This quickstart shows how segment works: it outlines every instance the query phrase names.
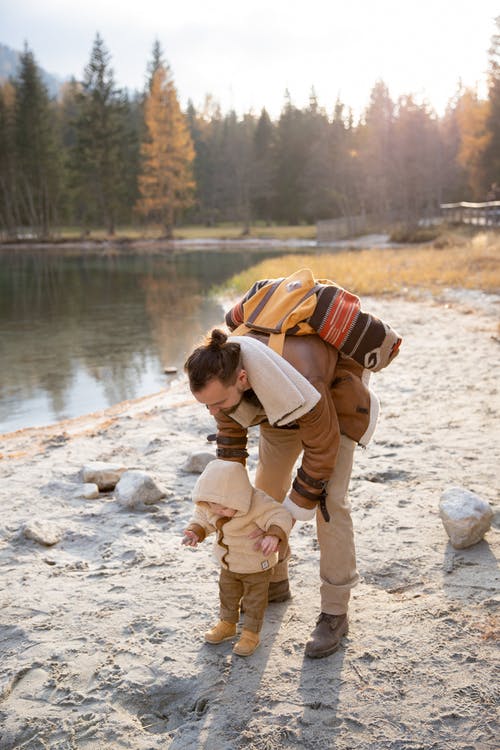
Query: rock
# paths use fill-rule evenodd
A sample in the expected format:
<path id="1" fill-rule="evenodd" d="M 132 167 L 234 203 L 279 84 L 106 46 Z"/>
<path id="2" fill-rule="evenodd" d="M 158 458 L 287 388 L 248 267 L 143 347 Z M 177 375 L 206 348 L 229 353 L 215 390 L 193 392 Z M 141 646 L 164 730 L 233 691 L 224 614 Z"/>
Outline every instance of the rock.
<path id="1" fill-rule="evenodd" d="M 77 497 L 82 497 L 86 499 L 95 499 L 99 497 L 99 488 L 97 484 L 88 482 L 83 484 L 77 493 Z"/>
<path id="2" fill-rule="evenodd" d="M 102 462 L 94 462 L 83 467 L 81 473 L 82 478 L 85 483 L 95 483 L 98 487 L 100 491 L 109 491 L 114 489 L 121 476 L 127 469 L 119 464 L 114 464 Z"/>
<path id="3" fill-rule="evenodd" d="M 176 367 L 172 366 L 168 366 L 164 368 L 164 373 L 167 374 L 176 374 L 178 371 Z"/>
<path id="4" fill-rule="evenodd" d="M 184 471 L 190 473 L 196 473 L 201 474 L 208 464 L 217 457 L 213 454 L 205 451 L 200 451 L 192 454 L 181 468 Z"/>
<path id="5" fill-rule="evenodd" d="M 482 540 L 483 536 L 490 527 L 493 516 L 493 512 L 488 502 L 471 492 L 460 487 L 454 487 L 444 491 L 441 496 L 439 507 L 440 516 L 453 548 L 461 549 L 471 546 Z"/>
<path id="6" fill-rule="evenodd" d="M 23 533 L 25 537 L 45 546 L 52 546 L 56 544 L 62 539 L 63 533 L 62 529 L 55 524 L 49 521 L 33 519 L 24 524 L 23 529 Z"/>
<path id="7" fill-rule="evenodd" d="M 123 506 L 132 509 L 142 505 L 150 505 L 155 503 L 162 498 L 166 496 L 166 493 L 158 487 L 154 480 L 147 473 L 137 470 L 130 470 L 123 473 L 115 489 L 115 497 Z"/>

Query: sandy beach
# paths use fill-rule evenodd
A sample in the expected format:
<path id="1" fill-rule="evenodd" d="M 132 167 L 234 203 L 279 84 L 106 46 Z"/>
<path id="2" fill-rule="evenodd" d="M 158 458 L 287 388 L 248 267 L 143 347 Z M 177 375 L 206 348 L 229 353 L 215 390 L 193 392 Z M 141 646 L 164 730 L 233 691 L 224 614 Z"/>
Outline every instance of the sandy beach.
<path id="1" fill-rule="evenodd" d="M 212 418 L 192 397 L 183 378 L 168 391 L 75 420 L 0 436 L 0 654 L 0 750 L 116 750 L 181 750 L 296 749 L 491 750 L 498 747 L 498 604 L 499 498 L 500 436 L 499 432 L 500 296 L 450 292 L 441 299 L 363 299 L 363 307 L 389 322 L 405 338 L 400 355 L 392 365 L 371 379 L 383 407 L 375 437 L 366 449 L 357 448 L 350 492 L 361 581 L 355 590 L 350 609 L 350 631 L 337 653 L 323 660 L 306 660 L 303 649 L 319 613 L 318 553 L 314 523 L 297 523 L 292 532 L 291 601 L 269 605 L 259 650 L 246 660 L 233 655 L 229 641 L 215 647 L 204 643 L 202 634 L 218 617 L 217 569 L 208 541 L 194 550 L 181 547 L 181 533 L 191 515 L 191 490 L 198 475 L 182 470 L 187 458 L 197 451 L 215 451 L 205 437 L 215 429 Z M 109 491 L 92 500 L 82 497 L 82 467 L 98 460 L 147 472 L 166 494 L 156 504 L 127 508 Z M 495 512 L 492 527 L 480 543 L 458 551 L 450 545 L 437 510 L 442 492 L 449 487 L 464 487 L 488 501 Z M 26 537 L 24 529 L 33 520 L 49 524 L 60 541 L 48 546 Z M 249 468 L 252 476 L 257 460 L 257 435 L 251 432 Z"/>

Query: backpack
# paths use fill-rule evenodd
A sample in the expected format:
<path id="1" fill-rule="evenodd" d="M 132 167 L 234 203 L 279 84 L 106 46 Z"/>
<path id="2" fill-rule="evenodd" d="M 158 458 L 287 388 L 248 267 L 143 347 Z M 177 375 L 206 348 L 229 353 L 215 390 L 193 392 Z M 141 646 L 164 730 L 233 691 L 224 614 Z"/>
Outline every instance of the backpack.
<path id="1" fill-rule="evenodd" d="M 304 268 L 284 278 L 257 281 L 241 300 L 226 315 L 226 323 L 234 335 L 242 335 L 251 331 L 270 335 L 268 345 L 281 355 L 286 335 L 317 334 L 340 352 L 373 372 L 383 369 L 397 356 L 402 339 L 391 327 L 371 314 L 362 311 L 359 298 L 328 279 L 315 280 L 310 269 Z"/>

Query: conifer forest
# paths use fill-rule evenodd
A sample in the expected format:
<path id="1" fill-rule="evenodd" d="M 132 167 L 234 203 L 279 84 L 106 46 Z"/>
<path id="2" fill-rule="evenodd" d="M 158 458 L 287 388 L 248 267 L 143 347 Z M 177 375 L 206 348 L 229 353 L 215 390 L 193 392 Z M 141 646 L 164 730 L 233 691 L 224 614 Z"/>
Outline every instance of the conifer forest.
<path id="1" fill-rule="evenodd" d="M 0 237 L 11 238 L 25 232 L 48 239 L 62 227 L 77 227 L 83 235 L 98 227 L 113 235 L 118 226 L 159 226 L 162 236 L 171 237 L 175 227 L 190 223 L 208 227 L 224 222 L 237 222 L 245 233 L 253 224 L 310 224 L 322 219 L 368 214 L 409 225 L 438 214 L 441 202 L 500 200 L 500 18 L 496 19 L 489 47 L 485 41 L 486 97 L 457 85 L 443 114 L 438 116 L 428 104 L 407 93 L 393 101 L 383 80 L 375 81 L 363 114 L 355 119 L 348 102 L 337 100 L 333 112 L 324 111 L 312 88 L 308 105 L 298 109 L 287 91 L 279 117 L 273 121 L 265 109 L 240 115 L 233 111 L 225 112 L 209 94 L 200 110 L 191 102 L 182 110 L 172 71 L 157 41 L 145 66 L 145 90 L 132 94 L 117 87 L 106 43 L 97 33 L 82 78 L 64 83 L 57 98 L 50 98 L 33 53 L 26 44 L 17 76 L 0 84 Z"/>

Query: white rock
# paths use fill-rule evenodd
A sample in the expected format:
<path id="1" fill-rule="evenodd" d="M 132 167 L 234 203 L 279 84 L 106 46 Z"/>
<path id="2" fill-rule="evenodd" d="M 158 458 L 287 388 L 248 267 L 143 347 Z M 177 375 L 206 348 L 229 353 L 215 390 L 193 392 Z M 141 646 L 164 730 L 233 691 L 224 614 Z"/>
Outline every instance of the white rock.
<path id="1" fill-rule="evenodd" d="M 59 542 L 62 539 L 63 533 L 62 529 L 56 524 L 49 521 L 33 519 L 24 524 L 23 529 L 24 538 L 31 539 L 44 546 L 52 546 Z"/>
<path id="2" fill-rule="evenodd" d="M 154 480 L 147 473 L 137 470 L 130 470 L 123 473 L 115 489 L 115 497 L 124 506 L 132 509 L 142 505 L 149 505 L 155 503 L 167 494 L 158 487 Z"/>
<path id="3" fill-rule="evenodd" d="M 83 484 L 80 491 L 79 496 L 88 499 L 95 499 L 99 497 L 99 488 L 97 484 L 88 482 Z"/>
<path id="4" fill-rule="evenodd" d="M 187 460 L 183 466 L 181 467 L 183 471 L 191 473 L 197 473 L 201 474 L 208 464 L 216 458 L 214 454 L 204 451 L 193 453 Z"/>
<path id="5" fill-rule="evenodd" d="M 471 546 L 482 540 L 483 536 L 490 529 L 493 512 L 488 502 L 471 492 L 460 487 L 454 487 L 444 491 L 441 496 L 439 507 L 440 516 L 453 548 L 461 549 Z"/>
<path id="6" fill-rule="evenodd" d="M 84 466 L 81 471 L 82 480 L 86 483 L 95 483 L 98 487 L 100 491 L 110 491 L 116 486 L 121 476 L 127 469 L 123 466 L 119 464 L 114 464 L 102 462 L 94 462 Z"/>

